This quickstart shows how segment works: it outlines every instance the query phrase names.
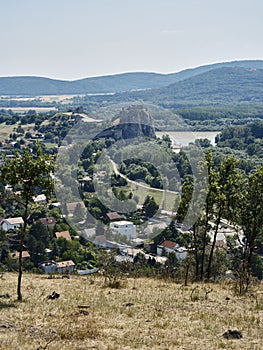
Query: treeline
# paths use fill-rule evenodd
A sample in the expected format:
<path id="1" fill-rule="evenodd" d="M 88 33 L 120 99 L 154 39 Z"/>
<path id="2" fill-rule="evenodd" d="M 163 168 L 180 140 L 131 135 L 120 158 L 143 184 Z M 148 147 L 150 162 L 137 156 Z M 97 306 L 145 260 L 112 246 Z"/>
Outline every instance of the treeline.
<path id="1" fill-rule="evenodd" d="M 256 122 L 248 124 L 244 126 L 236 127 L 230 127 L 222 131 L 216 138 L 216 142 L 218 147 L 229 147 L 236 150 L 243 150 L 250 156 L 258 156 L 259 158 L 263 158 L 263 121 L 261 122 Z"/>

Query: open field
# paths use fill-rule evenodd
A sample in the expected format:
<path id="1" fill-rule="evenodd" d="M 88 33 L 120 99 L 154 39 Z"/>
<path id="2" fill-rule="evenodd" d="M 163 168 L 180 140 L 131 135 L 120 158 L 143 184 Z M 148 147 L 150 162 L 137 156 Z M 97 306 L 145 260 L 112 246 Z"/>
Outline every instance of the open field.
<path id="1" fill-rule="evenodd" d="M 8 139 L 10 134 L 14 132 L 14 128 L 17 128 L 18 127 L 18 123 L 16 123 L 12 125 L 7 125 L 4 123 L 3 122 L 0 126 L 0 141 L 7 139 Z"/>
<path id="2" fill-rule="evenodd" d="M 159 206 L 160 209 L 166 210 L 171 212 L 175 210 L 176 204 L 180 198 L 180 194 L 177 194 L 170 191 L 166 191 L 159 189 L 152 188 L 148 186 L 143 183 L 132 181 L 127 178 L 125 180 L 129 183 L 125 186 L 118 187 L 118 189 L 123 191 L 127 196 L 131 191 L 134 196 L 138 197 L 139 201 L 138 203 L 141 207 L 144 202 L 147 195 L 153 197 L 155 201 Z"/>
<path id="3" fill-rule="evenodd" d="M 16 113 L 22 113 L 26 112 L 30 110 L 33 110 L 37 112 L 38 113 L 42 113 L 52 111 L 57 111 L 57 108 L 53 107 L 37 107 L 31 106 L 29 107 L 1 107 L 4 108 L 9 109 Z"/>
<path id="4" fill-rule="evenodd" d="M 31 350 L 42 349 L 54 350 L 89 349 L 107 350 L 150 349 L 169 349 L 188 350 L 195 349 L 202 350 L 231 349 L 258 350 L 262 349 L 263 331 L 263 286 L 257 287 L 258 298 L 233 296 L 230 282 L 219 285 L 191 285 L 187 287 L 167 281 L 154 279 L 129 279 L 123 280 L 123 288 L 113 289 L 105 287 L 103 278 L 99 276 L 74 276 L 69 279 L 56 278 L 50 279 L 43 275 L 24 275 L 22 288 L 24 300 L 22 303 L 16 302 L 16 274 L 6 273 L 1 281 L 0 296 L 1 319 L 0 324 L 0 349 L 10 350 L 19 349 Z M 221 335 L 229 329 L 236 329 L 242 332 L 243 338 L 234 340 L 226 339 Z M 47 296 L 53 291 L 59 292 L 60 298 L 48 301 Z M 10 294 L 10 298 L 2 296 L 6 293 Z M 212 290 L 205 299 L 206 291 Z"/>
<path id="5" fill-rule="evenodd" d="M 6 125 L 5 123 L 1 123 L 3 124 L 0 124 L 0 141 L 7 139 L 8 139 L 10 134 L 15 132 L 15 130 L 19 125 L 19 123 L 17 123 L 10 125 Z M 34 128 L 35 124 L 27 124 L 22 126 L 25 131 L 25 133 L 28 132 L 34 132 Z"/>

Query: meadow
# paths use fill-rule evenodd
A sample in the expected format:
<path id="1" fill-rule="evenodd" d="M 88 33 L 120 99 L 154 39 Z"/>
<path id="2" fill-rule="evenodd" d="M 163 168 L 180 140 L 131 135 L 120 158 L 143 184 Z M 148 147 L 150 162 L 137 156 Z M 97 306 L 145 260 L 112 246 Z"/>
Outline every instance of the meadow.
<path id="1" fill-rule="evenodd" d="M 79 276 L 71 276 L 69 280 L 60 276 L 51 279 L 44 275 L 24 274 L 22 289 L 24 302 L 16 302 L 16 273 L 5 273 L 0 281 L 0 307 L 1 311 L 0 326 L 0 349 L 11 350 L 17 349 L 34 350 L 47 349 L 51 350 L 92 349 L 106 350 L 159 349 L 166 350 L 171 349 L 186 350 L 197 349 L 202 350 L 231 349 L 258 350 L 262 349 L 263 331 L 263 285 L 256 286 L 253 294 L 238 296 L 234 294 L 233 282 L 227 281 L 216 284 L 190 284 L 186 286 L 167 280 L 139 278 L 135 279 L 126 277 L 122 280 L 121 287 L 116 289 L 107 287 L 103 277 L 99 275 Z M 238 339 L 227 339 L 222 336 L 228 329 L 242 331 L 243 338 Z M 51 300 L 47 297 L 54 291 L 60 294 L 59 298 Z"/>

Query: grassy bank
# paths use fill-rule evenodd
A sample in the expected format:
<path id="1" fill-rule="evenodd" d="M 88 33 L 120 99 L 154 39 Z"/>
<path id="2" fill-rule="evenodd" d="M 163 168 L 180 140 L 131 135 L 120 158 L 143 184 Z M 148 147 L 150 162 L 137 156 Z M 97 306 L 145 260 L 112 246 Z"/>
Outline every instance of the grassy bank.
<path id="1" fill-rule="evenodd" d="M 6 273 L 0 281 L 0 307 L 1 311 L 0 326 L 0 348 L 5 350 L 22 349 L 30 350 L 43 349 L 55 350 L 86 349 L 112 350 L 125 349 L 173 349 L 186 350 L 197 349 L 201 350 L 230 349 L 258 350 L 262 348 L 263 330 L 263 286 L 258 287 L 254 296 L 239 297 L 234 295 L 230 283 L 203 285 L 190 285 L 186 287 L 175 283 L 151 279 L 127 279 L 123 281 L 123 288 L 113 289 L 105 287 L 103 278 L 99 276 L 75 276 L 68 279 L 57 278 L 49 279 L 43 275 L 24 275 L 23 282 L 23 293 L 24 301 L 20 303 L 16 302 L 16 274 Z M 242 332 L 244 338 L 233 340 L 225 339 L 222 334 L 229 329 L 236 329 Z M 57 299 L 51 301 L 46 297 L 55 290 L 61 296 Z"/>

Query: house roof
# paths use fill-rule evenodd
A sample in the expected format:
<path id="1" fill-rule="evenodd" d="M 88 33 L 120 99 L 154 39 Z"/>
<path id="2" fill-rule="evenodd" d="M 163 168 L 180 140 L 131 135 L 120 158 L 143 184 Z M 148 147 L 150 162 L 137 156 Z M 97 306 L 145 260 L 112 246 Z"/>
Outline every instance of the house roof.
<path id="1" fill-rule="evenodd" d="M 109 219 L 109 220 L 113 220 L 118 219 L 121 217 L 117 212 L 110 212 L 106 214 Z"/>
<path id="2" fill-rule="evenodd" d="M 42 266 L 42 267 L 47 266 L 54 266 L 55 265 L 56 266 L 57 265 L 55 261 L 44 261 L 46 262 L 42 262 L 39 266 L 39 267 Z"/>
<path id="3" fill-rule="evenodd" d="M 58 268 L 62 268 L 66 267 L 75 266 L 75 263 L 71 260 L 66 261 L 58 262 L 57 265 Z"/>
<path id="4" fill-rule="evenodd" d="M 71 237 L 69 231 L 63 231 L 59 232 L 56 232 L 55 235 L 57 239 L 61 237 L 65 238 L 67 240 L 71 240 Z"/>
<path id="5" fill-rule="evenodd" d="M 3 219 L 11 225 L 19 224 L 23 224 L 24 222 L 22 217 L 14 217 L 16 218 L 11 218 Z"/>
<path id="6" fill-rule="evenodd" d="M 22 251 L 22 258 L 29 258 L 30 256 L 30 254 L 26 251 Z M 18 251 L 14 253 L 13 252 L 12 257 L 16 259 L 19 258 L 19 252 Z"/>
<path id="7" fill-rule="evenodd" d="M 177 245 L 176 243 L 168 240 L 164 240 L 160 245 L 160 246 L 164 246 L 163 247 L 171 249 L 175 249 Z"/>
<path id="8" fill-rule="evenodd" d="M 42 222 L 42 224 L 47 225 L 57 224 L 56 223 L 56 219 L 53 217 L 48 217 L 44 218 L 41 218 L 38 220 Z"/>
<path id="9" fill-rule="evenodd" d="M 78 204 L 80 204 L 82 208 L 85 208 L 85 206 L 83 202 L 70 202 L 72 203 L 68 203 L 66 204 L 67 208 L 67 211 L 70 213 L 74 213 L 75 210 Z"/>
<path id="10" fill-rule="evenodd" d="M 46 201 L 46 195 L 44 194 L 40 194 L 34 197 L 33 198 L 34 202 L 39 202 Z"/>
<path id="11" fill-rule="evenodd" d="M 119 227 L 126 226 L 126 225 L 130 226 L 134 226 L 133 222 L 125 220 L 119 220 L 121 221 L 116 221 L 110 224 L 111 225 L 117 225 Z"/>

